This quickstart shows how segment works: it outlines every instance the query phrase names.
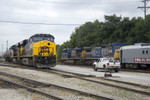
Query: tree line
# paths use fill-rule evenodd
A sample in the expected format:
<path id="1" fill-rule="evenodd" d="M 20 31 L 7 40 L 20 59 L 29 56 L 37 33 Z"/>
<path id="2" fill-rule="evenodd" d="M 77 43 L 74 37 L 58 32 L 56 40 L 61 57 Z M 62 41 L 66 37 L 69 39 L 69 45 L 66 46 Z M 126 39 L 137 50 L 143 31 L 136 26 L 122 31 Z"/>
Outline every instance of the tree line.
<path id="1" fill-rule="evenodd" d="M 128 17 L 123 17 L 114 15 L 108 16 L 106 15 L 104 16 L 105 20 L 104 22 L 100 22 L 97 20 L 96 20 L 93 22 L 87 22 L 79 27 L 76 27 L 74 32 L 71 35 L 69 40 L 65 42 L 61 45 L 58 45 L 56 46 L 57 54 L 58 61 L 62 60 L 61 59 L 61 54 L 63 49 L 66 48 L 85 47 L 91 47 L 100 46 L 101 44 L 116 43 L 126 43 L 127 45 L 137 43 L 146 43 L 150 42 L 150 15 L 147 15 L 145 20 L 141 17 L 134 17 L 131 19 Z"/>

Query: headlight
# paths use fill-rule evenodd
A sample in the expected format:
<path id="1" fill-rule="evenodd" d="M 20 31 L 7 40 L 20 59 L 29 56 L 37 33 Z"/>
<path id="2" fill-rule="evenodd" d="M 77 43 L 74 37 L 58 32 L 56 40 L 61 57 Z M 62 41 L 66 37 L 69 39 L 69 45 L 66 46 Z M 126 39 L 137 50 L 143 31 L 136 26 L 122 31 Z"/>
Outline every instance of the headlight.
<path id="1" fill-rule="evenodd" d="M 42 55 L 42 53 L 39 53 L 39 55 Z"/>
<path id="2" fill-rule="evenodd" d="M 44 45 L 46 45 L 46 42 L 44 42 Z"/>

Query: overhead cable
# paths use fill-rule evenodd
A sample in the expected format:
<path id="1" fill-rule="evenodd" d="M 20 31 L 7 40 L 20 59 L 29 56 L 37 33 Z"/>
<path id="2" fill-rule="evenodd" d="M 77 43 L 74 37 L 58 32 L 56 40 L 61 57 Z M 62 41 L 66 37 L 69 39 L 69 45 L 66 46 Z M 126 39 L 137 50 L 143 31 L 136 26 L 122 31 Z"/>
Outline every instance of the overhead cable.
<path id="1" fill-rule="evenodd" d="M 13 21 L 4 21 L 0 20 L 0 23 L 10 23 L 23 24 L 28 24 L 41 25 L 47 25 L 60 26 L 73 26 L 82 25 L 80 24 L 68 24 L 64 23 L 66 24 L 60 23 L 43 23 L 39 22 L 41 23 L 37 22 L 39 23 L 31 22 L 27 22 Z"/>
<path id="2" fill-rule="evenodd" d="M 55 2 L 43 0 L 27 0 L 29 1 L 40 2 L 47 3 L 60 4 L 115 4 L 128 3 L 135 2 L 139 2 L 139 0 L 138 1 L 136 0 L 132 1 L 134 0 L 130 1 L 118 2 L 111 2 L 107 3 L 103 2 L 88 2 L 90 3 L 83 2 L 85 3 L 81 2 L 83 3 L 77 2 Z"/>

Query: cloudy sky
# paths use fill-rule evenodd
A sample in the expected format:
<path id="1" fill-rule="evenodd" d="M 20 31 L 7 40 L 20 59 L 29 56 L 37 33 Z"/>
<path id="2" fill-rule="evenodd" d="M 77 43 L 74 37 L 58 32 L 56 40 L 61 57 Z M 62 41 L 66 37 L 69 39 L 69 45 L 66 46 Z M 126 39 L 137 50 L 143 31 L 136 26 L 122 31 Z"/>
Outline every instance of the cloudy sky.
<path id="1" fill-rule="evenodd" d="M 33 35 L 37 33 L 49 33 L 53 35 L 54 35 L 56 44 L 61 44 L 66 41 L 69 40 L 70 35 L 74 32 L 75 28 L 78 27 L 88 21 L 92 21 L 92 22 L 97 19 L 100 21 L 104 21 L 104 15 L 110 15 L 115 14 L 119 16 L 128 17 L 132 18 L 133 17 L 139 17 L 139 16 L 143 17 L 143 15 L 144 15 L 142 10 L 137 8 L 139 6 L 143 6 L 143 2 L 140 1 L 142 0 L 0 0 L 0 53 L 2 50 L 2 45 L 4 45 L 3 48 L 4 52 L 6 49 L 6 41 L 8 40 L 9 47 L 14 44 L 18 42 L 28 38 Z M 149 4 L 146 4 L 149 6 L 150 2 Z"/>

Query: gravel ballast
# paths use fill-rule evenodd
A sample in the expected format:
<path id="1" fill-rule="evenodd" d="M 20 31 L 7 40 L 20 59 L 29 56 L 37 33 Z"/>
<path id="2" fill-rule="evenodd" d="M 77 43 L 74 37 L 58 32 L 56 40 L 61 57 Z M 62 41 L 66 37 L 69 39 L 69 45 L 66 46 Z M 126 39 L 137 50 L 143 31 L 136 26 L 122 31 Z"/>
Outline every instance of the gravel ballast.
<path id="1" fill-rule="evenodd" d="M 0 82 L 0 100 L 53 100 L 48 98 L 47 98 L 34 93 L 32 93 L 28 91 L 25 89 L 20 88 L 13 86 L 11 86 L 1 81 Z"/>
<path id="2" fill-rule="evenodd" d="M 24 77 L 33 79 L 39 81 L 49 83 L 57 84 L 59 85 L 68 87 L 92 93 L 105 96 L 119 100 L 149 100 L 150 97 L 148 96 L 143 95 L 136 93 L 130 92 L 123 90 L 107 86 L 95 83 L 82 80 L 74 78 L 65 78 L 56 74 L 34 70 L 26 69 L 16 68 L 6 67 L 0 66 L 0 70 L 3 71 L 17 75 Z M 74 99 L 72 98 L 72 100 L 76 100 Z M 46 90 L 47 92 L 47 89 Z"/>

